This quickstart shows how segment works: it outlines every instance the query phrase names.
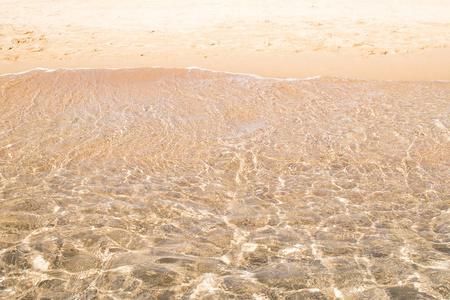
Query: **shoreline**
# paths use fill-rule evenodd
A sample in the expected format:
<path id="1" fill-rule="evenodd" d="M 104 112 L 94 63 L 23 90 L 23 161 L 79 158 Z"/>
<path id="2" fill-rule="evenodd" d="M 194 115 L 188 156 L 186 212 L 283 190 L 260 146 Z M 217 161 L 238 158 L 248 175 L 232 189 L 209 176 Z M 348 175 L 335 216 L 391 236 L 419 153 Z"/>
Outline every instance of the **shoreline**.
<path id="1" fill-rule="evenodd" d="M 306 52 L 293 55 L 278 55 L 263 53 L 245 53 L 224 55 L 209 57 L 198 55 L 163 58 L 149 58 L 95 57 L 72 59 L 50 59 L 15 61 L 0 61 L 0 75 L 18 73 L 38 68 L 55 69 L 66 68 L 75 69 L 82 68 L 105 69 L 153 67 L 176 68 L 185 68 L 194 67 L 222 72 L 245 74 L 252 74 L 266 78 L 289 79 L 287 78 L 301 79 L 319 76 L 324 77 L 335 77 L 374 80 L 417 81 L 440 80 L 450 80 L 450 49 L 433 49 L 425 50 L 421 53 L 414 53 L 407 55 L 392 55 L 364 57 L 353 55 L 337 53 L 324 53 Z"/>
<path id="2" fill-rule="evenodd" d="M 301 78 L 292 78 L 266 77 L 251 73 L 247 73 L 223 71 L 214 70 L 195 66 L 185 67 L 176 67 L 153 66 L 149 67 L 119 67 L 115 68 L 107 67 L 92 68 L 88 67 L 70 67 L 52 68 L 38 67 L 14 73 L 0 73 L 0 77 L 23 75 L 35 71 L 42 71 L 46 73 L 50 73 L 64 70 L 71 71 L 90 71 L 88 70 L 97 71 L 110 71 L 133 70 L 161 69 L 170 71 L 185 70 L 198 70 L 203 72 L 225 74 L 235 76 L 245 76 L 261 80 L 270 80 L 283 82 L 284 81 L 300 81 L 323 80 L 333 80 L 371 82 L 369 81 L 384 82 L 391 82 L 406 83 L 411 82 L 450 83 L 450 80 L 440 79 L 418 80 L 374 79 L 359 78 L 336 76 L 324 76 L 320 75 Z"/>

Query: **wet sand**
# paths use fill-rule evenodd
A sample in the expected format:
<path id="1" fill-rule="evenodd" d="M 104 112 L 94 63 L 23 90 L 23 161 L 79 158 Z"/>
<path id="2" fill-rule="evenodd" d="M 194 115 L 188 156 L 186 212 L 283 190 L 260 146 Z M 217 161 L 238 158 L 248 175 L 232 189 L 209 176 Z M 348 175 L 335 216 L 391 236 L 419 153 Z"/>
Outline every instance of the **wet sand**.
<path id="1" fill-rule="evenodd" d="M 354 80 L 323 77 L 309 80 L 278 80 L 192 69 L 157 69 L 31 71 L 25 74 L 0 76 L 0 297 L 7 299 L 295 299 L 448 299 L 450 295 L 449 235 L 450 129 L 448 105 L 450 82 L 409 82 Z"/>

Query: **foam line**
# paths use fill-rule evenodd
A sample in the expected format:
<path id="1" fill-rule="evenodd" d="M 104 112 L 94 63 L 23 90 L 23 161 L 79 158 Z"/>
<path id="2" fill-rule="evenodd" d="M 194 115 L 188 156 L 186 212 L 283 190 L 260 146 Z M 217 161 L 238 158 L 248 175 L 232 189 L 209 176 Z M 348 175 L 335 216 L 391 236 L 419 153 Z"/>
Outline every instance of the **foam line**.
<path id="1" fill-rule="evenodd" d="M 319 79 L 325 77 L 321 75 L 303 78 L 286 78 L 264 77 L 259 75 L 248 73 L 244 73 L 224 71 L 220 71 L 212 70 L 195 66 L 188 67 L 184 68 L 169 68 L 161 66 L 154 66 L 152 67 L 131 67 L 109 68 L 60 68 L 54 69 L 44 68 L 40 67 L 25 71 L 15 73 L 11 73 L 1 74 L 0 77 L 7 76 L 11 76 L 25 74 L 37 70 L 49 72 L 54 72 L 58 70 L 114 70 L 137 69 L 141 69 L 145 68 L 152 69 L 168 69 L 166 70 L 177 69 L 196 70 L 205 71 L 213 73 L 237 75 L 243 76 L 247 76 L 262 80 L 290 81 L 306 81 Z M 336 76 L 329 76 L 330 78 L 334 78 L 346 80 L 378 81 L 412 81 L 410 80 L 373 80 L 361 78 L 340 77 Z M 450 80 L 419 80 L 417 81 L 439 82 L 448 83 Z"/>

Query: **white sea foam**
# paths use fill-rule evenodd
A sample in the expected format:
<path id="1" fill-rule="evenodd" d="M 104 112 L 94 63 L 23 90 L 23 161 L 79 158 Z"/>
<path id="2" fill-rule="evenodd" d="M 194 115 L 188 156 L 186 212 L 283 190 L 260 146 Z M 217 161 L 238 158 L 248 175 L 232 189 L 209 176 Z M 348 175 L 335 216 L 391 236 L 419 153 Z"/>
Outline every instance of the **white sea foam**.
<path id="1" fill-rule="evenodd" d="M 59 68 L 53 69 L 40 67 L 20 72 L 0 74 L 0 77 L 7 76 L 21 75 L 36 71 L 54 72 L 60 70 L 119 70 L 142 69 L 157 69 L 178 70 L 182 69 L 191 70 L 197 70 L 219 74 L 226 74 L 240 76 L 246 76 L 261 80 L 265 80 L 286 81 L 304 81 L 317 80 L 325 77 L 322 75 L 318 75 L 309 77 L 301 78 L 288 78 L 266 77 L 255 74 L 249 73 L 245 73 L 225 71 L 218 71 L 200 67 L 194 66 L 183 68 L 169 68 L 161 66 L 153 66 L 151 67 L 131 67 L 109 68 Z M 329 78 L 335 78 L 345 80 L 352 80 L 369 81 L 368 79 L 362 78 L 356 78 L 336 76 L 333 76 Z M 438 79 L 434 80 L 422 80 L 420 81 L 441 82 L 446 83 L 450 82 L 450 80 L 443 80 Z M 386 79 L 382 80 L 373 80 L 376 81 L 402 81 L 400 80 L 391 80 Z"/>

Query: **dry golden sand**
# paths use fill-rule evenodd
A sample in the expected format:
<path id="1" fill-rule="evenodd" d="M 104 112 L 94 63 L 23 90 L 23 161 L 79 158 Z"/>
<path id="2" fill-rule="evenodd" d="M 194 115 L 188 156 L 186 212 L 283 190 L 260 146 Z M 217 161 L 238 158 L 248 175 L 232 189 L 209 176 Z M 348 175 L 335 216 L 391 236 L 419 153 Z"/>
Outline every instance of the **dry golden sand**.
<path id="1" fill-rule="evenodd" d="M 105 1 L 85 1 L 77 0 L 49 1 L 2 0 L 0 12 L 0 73 L 18 72 L 38 67 L 58 68 L 63 67 L 149 67 L 153 66 L 178 67 L 197 66 L 215 70 L 250 73 L 273 77 L 305 77 L 318 75 L 356 77 L 375 79 L 396 79 L 415 80 L 450 79 L 450 12 L 450 4 L 447 0 L 351 1 L 336 0 L 294 1 L 281 0 L 273 1 L 195 1 L 191 0 L 147 1 Z"/>

